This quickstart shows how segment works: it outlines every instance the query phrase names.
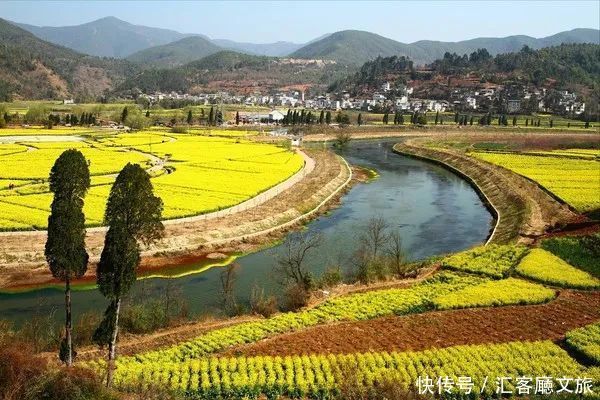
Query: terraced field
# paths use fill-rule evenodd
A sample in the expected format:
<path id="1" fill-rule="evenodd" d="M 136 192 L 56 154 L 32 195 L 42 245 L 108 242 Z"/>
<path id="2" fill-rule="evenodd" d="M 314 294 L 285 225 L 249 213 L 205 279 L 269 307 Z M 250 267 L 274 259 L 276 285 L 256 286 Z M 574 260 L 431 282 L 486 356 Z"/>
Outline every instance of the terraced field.
<path id="1" fill-rule="evenodd" d="M 152 390 L 153 385 L 165 387 L 185 398 L 253 398 L 286 396 L 296 398 L 327 398 L 345 393 L 347 385 L 367 391 L 391 381 L 398 391 L 416 391 L 419 379 L 447 377 L 455 383 L 462 377 L 469 377 L 481 393 L 488 395 L 496 394 L 498 377 L 509 377 L 504 388 L 516 394 L 516 380 L 522 376 L 551 377 L 558 386 L 558 379 L 569 377 L 569 390 L 583 390 L 583 381 L 595 385 L 600 376 L 598 367 L 584 365 L 553 341 L 562 341 L 566 335 L 568 345 L 594 359 L 597 355 L 597 324 L 581 328 L 600 319 L 597 291 L 561 293 L 555 301 L 556 290 L 527 280 L 515 278 L 528 256 L 538 256 L 536 251 L 519 246 L 507 245 L 481 248 L 446 258 L 442 264 L 454 271 L 442 271 L 410 287 L 367 291 L 329 299 L 315 307 L 296 313 L 287 313 L 209 331 L 194 339 L 169 347 L 122 357 L 117 362 L 116 383 L 121 390 L 132 391 Z M 95 360 L 85 364 L 97 371 L 104 371 L 105 361 Z M 570 273 L 581 272 L 562 261 L 570 269 Z M 499 263 L 498 267 L 484 265 Z"/>
<path id="2" fill-rule="evenodd" d="M 46 182 L 51 167 L 60 153 L 69 148 L 76 148 L 82 151 L 89 161 L 93 185 L 85 200 L 85 210 L 88 226 L 97 226 L 102 224 L 105 202 L 115 176 L 127 162 L 140 163 L 152 175 L 154 187 L 165 203 L 164 216 L 168 219 L 197 215 L 229 207 L 242 202 L 283 181 L 299 170 L 304 163 L 301 156 L 284 148 L 245 140 L 245 131 L 227 131 L 227 137 L 218 134 L 219 130 L 201 135 L 191 134 L 172 134 L 165 131 L 152 130 L 145 132 L 83 136 L 83 141 L 63 141 L 59 138 L 50 142 L 42 141 L 29 142 L 16 139 L 14 143 L 0 144 L 0 204 L 3 210 L 0 220 L 0 230 L 42 229 L 46 226 L 51 198 Z M 2 130 L 1 135 L 29 134 L 34 130 Z M 56 130 L 57 134 L 85 134 L 80 130 Z"/>

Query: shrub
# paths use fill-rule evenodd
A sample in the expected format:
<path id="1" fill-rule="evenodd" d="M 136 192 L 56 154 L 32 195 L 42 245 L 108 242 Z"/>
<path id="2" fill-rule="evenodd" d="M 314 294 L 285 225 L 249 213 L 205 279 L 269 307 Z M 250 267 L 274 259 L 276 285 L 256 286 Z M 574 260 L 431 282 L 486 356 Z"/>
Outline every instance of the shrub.
<path id="1" fill-rule="evenodd" d="M 0 397 L 4 400 L 40 400 L 44 399 L 61 400 L 101 400 L 116 399 L 117 397 L 108 392 L 94 373 L 88 369 L 76 368 L 67 368 L 53 369 L 44 358 L 35 356 L 30 347 L 23 343 L 14 342 L 9 344 L 5 344 L 0 347 Z"/>
<path id="2" fill-rule="evenodd" d="M 186 126 L 180 125 L 176 125 L 171 128 L 171 132 L 174 133 L 180 133 L 180 134 L 189 132 L 188 131 L 188 129 Z"/>
<path id="3" fill-rule="evenodd" d="M 328 267 L 321 277 L 319 284 L 319 287 L 324 288 L 330 288 L 335 286 L 339 284 L 343 281 L 343 277 L 342 272 L 340 267 Z"/>
<path id="4" fill-rule="evenodd" d="M 273 296 L 266 296 L 264 290 L 255 286 L 252 289 L 249 302 L 251 310 L 254 314 L 258 314 L 263 316 L 267 318 L 269 317 L 278 311 L 277 299 Z"/>
<path id="5" fill-rule="evenodd" d="M 120 316 L 120 327 L 125 331 L 132 333 L 147 333 L 166 326 L 168 325 L 168 316 L 165 314 L 164 309 L 158 301 L 154 301 L 141 304 L 135 304 L 124 307 Z"/>
<path id="6" fill-rule="evenodd" d="M 301 284 L 291 284 L 285 288 L 284 295 L 284 300 L 283 307 L 284 311 L 297 311 L 306 306 L 308 303 L 310 296 L 310 292 Z"/>

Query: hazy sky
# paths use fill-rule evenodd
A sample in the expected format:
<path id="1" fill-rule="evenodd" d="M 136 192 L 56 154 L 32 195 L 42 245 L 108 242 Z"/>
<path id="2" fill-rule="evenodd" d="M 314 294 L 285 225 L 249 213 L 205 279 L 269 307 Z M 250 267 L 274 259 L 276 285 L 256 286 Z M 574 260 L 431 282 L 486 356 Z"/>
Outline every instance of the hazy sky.
<path id="1" fill-rule="evenodd" d="M 0 17 L 18 22 L 49 26 L 77 25 L 107 16 L 114 16 L 132 23 L 171 29 L 187 33 L 201 33 L 211 37 L 256 42 L 292 41 L 303 43 L 323 34 L 345 29 L 367 30 L 403 42 L 411 42 L 423 39 L 453 41 L 485 36 L 499 37 L 520 34 L 540 37 L 575 28 L 599 28 L 600 1 L 482 1 L 362 2 L 358 1 L 308 2 L 265 2 L 211 1 L 206 2 L 116 1 L 71 1 L 57 2 L 0 0 Z"/>

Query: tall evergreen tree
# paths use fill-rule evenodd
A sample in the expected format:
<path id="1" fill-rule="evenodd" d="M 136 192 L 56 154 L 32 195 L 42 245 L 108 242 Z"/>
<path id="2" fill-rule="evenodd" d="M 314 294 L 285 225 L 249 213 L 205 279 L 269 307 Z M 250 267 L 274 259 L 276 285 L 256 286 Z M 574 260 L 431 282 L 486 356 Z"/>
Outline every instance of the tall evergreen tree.
<path id="1" fill-rule="evenodd" d="M 357 118 L 357 122 L 358 126 L 361 126 L 362 124 L 362 115 L 360 112 Z"/>
<path id="2" fill-rule="evenodd" d="M 213 126 L 215 124 L 215 120 L 214 107 L 211 106 L 209 113 L 208 120 L 208 124 L 209 126 Z"/>
<path id="3" fill-rule="evenodd" d="M 472 126 L 474 121 L 474 117 L 475 116 L 471 115 L 469 124 L 471 125 L 469 126 Z"/>
<path id="4" fill-rule="evenodd" d="M 329 125 L 331 122 L 331 112 L 329 111 L 327 111 L 325 119 L 327 125 Z"/>
<path id="5" fill-rule="evenodd" d="M 553 121 L 551 118 L 549 122 L 549 127 L 552 128 L 553 128 Z"/>
<path id="6" fill-rule="evenodd" d="M 388 124 L 389 120 L 389 114 L 386 112 L 383 117 L 383 122 L 386 126 Z"/>
<path id="7" fill-rule="evenodd" d="M 236 111 L 235 121 L 236 125 L 239 125 L 240 123 L 240 118 L 239 111 Z"/>
<path id="8" fill-rule="evenodd" d="M 434 125 L 437 125 L 439 121 L 439 111 L 436 112 L 436 113 Z"/>
<path id="9" fill-rule="evenodd" d="M 455 113 L 454 122 L 457 123 L 459 122 L 459 116 L 458 112 Z"/>
<path id="10" fill-rule="evenodd" d="M 517 125 L 517 116 L 513 116 L 512 125 L 515 126 Z"/>
<path id="11" fill-rule="evenodd" d="M 188 110 L 187 120 L 187 124 L 190 125 L 192 124 L 193 120 L 192 110 L 190 110 L 192 109 Z"/>
<path id="12" fill-rule="evenodd" d="M 85 217 L 83 212 L 84 198 L 90 186 L 90 175 L 87 162 L 82 153 L 74 149 L 64 151 L 58 158 L 50 171 L 49 182 L 50 190 L 54 195 L 48 220 L 47 240 L 45 247 L 45 256 L 53 277 L 65 282 L 65 337 L 61 340 L 59 356 L 61 360 L 70 366 L 76 353 L 73 349 L 72 336 L 71 285 L 72 280 L 82 277 L 87 270 L 88 256 L 85 247 Z"/>
<path id="13" fill-rule="evenodd" d="M 145 115 L 148 119 L 150 116 L 150 112 L 151 111 L 147 110 Z"/>
<path id="14" fill-rule="evenodd" d="M 124 107 L 121 114 L 121 123 L 123 123 L 124 124 L 128 116 L 128 108 L 126 107 Z"/>
<path id="15" fill-rule="evenodd" d="M 400 111 L 399 113 L 398 120 L 398 124 L 403 125 L 404 123 L 404 118 L 402 113 Z"/>
<path id="16" fill-rule="evenodd" d="M 529 119 L 527 117 L 525 121 L 525 126 L 527 127 L 529 123 Z"/>
<path id="17" fill-rule="evenodd" d="M 322 125 L 324 124 L 324 120 L 325 116 L 324 114 L 324 110 L 321 110 L 319 118 L 319 124 Z"/>
<path id="18" fill-rule="evenodd" d="M 139 242 L 149 245 L 162 237 L 164 228 L 161 222 L 163 206 L 162 200 L 154 195 L 150 176 L 137 164 L 128 163 L 118 175 L 110 191 L 105 214 L 105 222 L 108 227 L 96 275 L 99 290 L 110 302 L 106 310 L 102 321 L 94 334 L 93 340 L 101 346 L 108 345 L 108 359 L 107 386 L 111 386 L 115 367 L 119 317 L 122 299 L 130 290 L 137 278 L 137 269 L 140 259 L 140 249 Z"/>

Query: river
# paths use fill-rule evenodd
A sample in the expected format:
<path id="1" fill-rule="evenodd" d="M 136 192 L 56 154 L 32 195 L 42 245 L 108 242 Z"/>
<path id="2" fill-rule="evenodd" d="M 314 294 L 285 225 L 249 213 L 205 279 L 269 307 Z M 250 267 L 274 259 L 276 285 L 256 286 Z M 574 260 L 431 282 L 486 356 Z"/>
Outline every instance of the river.
<path id="1" fill-rule="evenodd" d="M 366 167 L 378 171 L 379 177 L 366 184 L 357 184 L 342 198 L 340 206 L 308 224 L 306 230 L 323 233 L 323 240 L 320 248 L 309 256 L 308 265 L 315 276 L 319 275 L 329 266 L 341 266 L 347 273 L 351 267 L 350 257 L 356 246 L 361 229 L 374 216 L 382 216 L 393 229 L 397 229 L 401 235 L 405 252 L 409 259 L 416 260 L 439 254 L 458 251 L 483 242 L 487 239 L 493 224 L 493 218 L 471 186 L 459 177 L 439 166 L 395 154 L 391 148 L 399 139 L 353 141 L 342 153 L 349 163 Z M 206 271 L 177 278 L 151 278 L 136 282 L 132 299 L 159 295 L 173 288 L 185 298 L 192 316 L 219 312 L 220 267 L 214 267 Z M 0 294 L 0 318 L 14 321 L 18 325 L 33 315 L 54 315 L 57 320 L 63 318 L 64 293 L 55 289 L 47 288 L 24 293 Z M 236 261 L 239 265 L 236 293 L 241 303 L 247 302 L 253 285 L 258 285 L 275 294 L 279 292 L 276 276 L 272 272 L 275 256 L 282 246 L 277 246 L 240 257 Z M 72 301 L 75 318 L 82 313 L 92 310 L 103 312 L 106 302 L 96 289 L 74 292 Z M 181 266 L 185 270 L 194 269 L 194 266 Z"/>

